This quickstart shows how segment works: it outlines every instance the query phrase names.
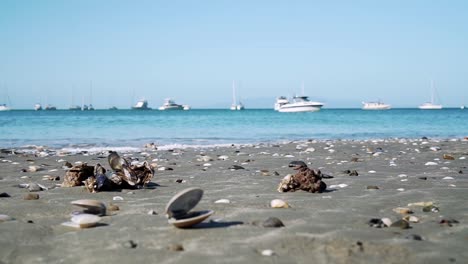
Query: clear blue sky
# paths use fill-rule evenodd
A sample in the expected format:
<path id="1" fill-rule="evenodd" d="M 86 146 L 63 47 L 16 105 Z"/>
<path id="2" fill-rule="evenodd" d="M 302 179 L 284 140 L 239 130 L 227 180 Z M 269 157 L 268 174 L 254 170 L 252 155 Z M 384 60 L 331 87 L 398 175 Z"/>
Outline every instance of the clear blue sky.
<path id="1" fill-rule="evenodd" d="M 69 108 L 73 96 L 76 104 L 89 95 L 92 81 L 93 104 L 98 108 L 106 108 L 112 105 L 125 109 L 142 96 L 148 99 L 151 107 L 158 107 L 166 97 L 173 97 L 177 102 L 198 107 L 229 107 L 232 99 L 231 82 L 236 79 L 240 84 L 239 93 L 247 108 L 273 107 L 275 96 L 299 93 L 301 82 L 305 82 L 305 93 L 314 98 L 326 102 L 328 107 L 360 107 L 360 101 L 381 99 L 395 107 L 415 107 L 430 98 L 430 80 L 433 79 L 442 103 L 446 106 L 459 106 L 468 102 L 468 1 L 399 1 L 273 1 L 168 1 L 40 0 L 1 0 L 0 5 L 0 101 L 5 100 L 6 88 L 14 108 L 32 108 L 35 102 L 51 103 L 60 108 Z"/>

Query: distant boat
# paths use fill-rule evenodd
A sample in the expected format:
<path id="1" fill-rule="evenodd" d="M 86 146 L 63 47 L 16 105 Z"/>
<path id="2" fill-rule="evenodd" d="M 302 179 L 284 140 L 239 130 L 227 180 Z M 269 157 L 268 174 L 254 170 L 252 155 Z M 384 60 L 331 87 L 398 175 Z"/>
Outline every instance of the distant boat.
<path id="1" fill-rule="evenodd" d="M 95 110 L 92 104 L 90 104 L 88 108 L 88 110 L 92 111 Z"/>
<path id="2" fill-rule="evenodd" d="M 118 110 L 118 108 L 114 106 L 113 106 L 108 109 L 110 110 Z"/>
<path id="3" fill-rule="evenodd" d="M 73 105 L 69 107 L 69 110 L 73 111 L 77 111 L 81 110 L 81 107 L 77 105 Z"/>
<path id="4" fill-rule="evenodd" d="M 152 109 L 148 107 L 148 103 L 147 100 L 141 99 L 143 100 L 138 101 L 132 108 L 134 110 L 150 110 Z"/>
<path id="5" fill-rule="evenodd" d="M 233 101 L 231 106 L 230 109 L 231 110 L 235 111 L 240 110 L 244 110 L 245 108 L 242 102 L 238 101 L 236 95 L 236 87 L 235 82 L 234 80 L 232 85 L 233 93 Z"/>
<path id="6" fill-rule="evenodd" d="M 0 104 L 0 111 L 7 111 L 12 110 L 5 104 Z"/>
<path id="7" fill-rule="evenodd" d="M 466 108 L 463 104 L 460 108 L 460 109 L 464 110 Z"/>
<path id="8" fill-rule="evenodd" d="M 435 104 L 434 99 L 435 88 L 434 87 L 432 79 L 431 82 L 431 101 L 429 102 L 424 103 L 419 106 L 419 109 L 426 110 L 439 110 L 443 108 L 441 104 Z"/>
<path id="9" fill-rule="evenodd" d="M 365 110 L 387 110 L 391 109 L 391 105 L 390 104 L 386 104 L 382 102 L 378 101 L 376 102 L 362 102 L 363 106 L 362 109 Z"/>
<path id="10" fill-rule="evenodd" d="M 42 110 L 42 105 L 39 103 L 38 103 L 34 105 L 34 110 L 35 110 L 37 111 Z"/>
<path id="11" fill-rule="evenodd" d="M 175 101 L 169 98 L 165 99 L 163 104 L 160 108 L 159 106 L 159 110 L 184 110 L 184 106 L 179 104 L 175 103 Z"/>
<path id="12" fill-rule="evenodd" d="M 188 105 L 183 105 L 183 110 L 191 110 L 191 107 Z"/>
<path id="13" fill-rule="evenodd" d="M 282 96 L 278 97 L 275 104 L 274 109 L 279 112 L 314 112 L 318 111 L 322 108 L 324 104 L 320 102 L 313 101 L 309 101 L 308 96 L 301 95 L 303 96 L 294 96 L 291 103 L 286 97 Z"/>
<path id="14" fill-rule="evenodd" d="M 45 108 L 44 109 L 44 110 L 49 111 L 53 110 L 57 110 L 58 109 L 54 106 L 49 104 L 47 104 Z"/>

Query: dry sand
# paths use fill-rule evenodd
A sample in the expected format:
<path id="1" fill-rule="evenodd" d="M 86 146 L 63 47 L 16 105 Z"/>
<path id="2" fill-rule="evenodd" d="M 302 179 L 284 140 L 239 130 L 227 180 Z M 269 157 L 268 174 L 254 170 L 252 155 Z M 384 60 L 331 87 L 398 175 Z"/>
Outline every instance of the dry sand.
<path id="1" fill-rule="evenodd" d="M 126 156 L 154 162 L 171 170 L 156 170 L 153 185 L 146 189 L 111 192 L 89 193 L 82 187 L 64 188 L 54 186 L 62 181 L 65 173 L 61 159 L 71 162 L 82 161 L 94 166 L 98 162 L 108 168 L 106 153 L 66 155 L 58 152 L 46 157 L 37 157 L 32 154 L 11 154 L 5 150 L 0 155 L 0 193 L 7 193 L 10 197 L 0 198 L 0 214 L 11 216 L 13 220 L 0 222 L 0 263 L 378 263 L 468 263 L 468 178 L 468 140 L 391 140 L 378 141 L 309 141 L 270 145 L 265 144 L 203 149 L 145 151 L 125 154 Z M 198 187 L 204 190 L 204 197 L 194 210 L 212 209 L 216 212 L 208 220 L 190 229 L 179 229 L 169 225 L 165 216 L 165 206 L 174 194 L 188 187 Z M 292 160 L 301 160 L 335 178 L 324 179 L 329 188 L 326 193 L 316 194 L 303 192 L 279 193 L 276 188 L 283 177 L 295 172 L 286 165 Z M 87 229 L 74 229 L 60 224 L 70 219 L 70 213 L 79 209 L 71 205 L 71 201 L 84 198 L 102 200 L 108 207 L 112 204 L 119 206 L 119 211 L 110 211 L 102 219 L 102 225 Z M 372 218 L 389 218 L 394 222 L 404 217 L 392 210 L 398 207 L 409 207 L 420 222 L 410 224 L 411 228 L 387 227 L 381 228 L 371 227 L 367 222 Z M 39 200 L 23 200 L 28 190 L 17 186 L 22 183 L 39 183 L 51 188 L 38 192 Z M 269 217 L 278 217 L 286 227 L 266 228 L 252 223 L 265 221 Z M 440 211 L 423 212 L 422 207 L 407 205 L 415 202 L 432 202 Z M 272 199 L 284 199 L 292 208 L 282 209 L 270 208 L 269 204 Z M 60 181 L 43 181 L 43 175 L 60 176 Z M 34 164 L 42 169 L 35 172 L 21 172 Z M 212 157 L 213 161 L 198 161 L 200 153 Z M 344 170 L 356 170 L 360 176 L 348 176 Z M 459 221 L 450 225 L 440 223 L 443 219 Z M 171 244 L 183 247 L 182 251 L 170 250 Z M 239 170 L 227 169 L 234 164 L 246 168 Z M 228 199 L 231 203 L 223 204 L 214 202 L 220 199 Z M 450 154 L 455 160 L 443 159 L 444 154 Z M 220 155 L 228 155 L 228 160 L 217 160 Z M 123 197 L 122 201 L 112 201 L 115 196 Z M 423 240 L 414 240 L 412 235 L 419 235 Z M 269 250 L 270 256 L 261 255 L 264 250 Z M 380 189 L 366 189 L 375 185 Z M 156 214 L 147 214 L 152 209 Z M 432 161 L 436 165 L 425 165 Z"/>

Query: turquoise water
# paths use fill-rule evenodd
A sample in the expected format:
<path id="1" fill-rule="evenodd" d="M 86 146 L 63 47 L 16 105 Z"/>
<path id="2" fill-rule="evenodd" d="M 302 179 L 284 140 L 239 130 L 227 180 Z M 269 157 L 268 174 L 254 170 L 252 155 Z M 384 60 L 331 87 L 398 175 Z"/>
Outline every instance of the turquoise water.
<path id="1" fill-rule="evenodd" d="M 99 110 L 93 111 L 14 111 L 0 112 L 0 148 L 19 147 L 27 145 L 45 145 L 51 147 L 140 147 L 152 141 L 158 145 L 214 145 L 239 143 L 277 142 L 287 140 L 310 139 L 372 139 L 395 138 L 419 138 L 423 136 L 434 138 L 457 138 L 468 136 L 468 110 L 450 109 L 427 111 L 416 109 L 394 109 L 386 111 L 365 111 L 358 109 L 323 109 L 319 112 L 311 113 L 280 113 L 267 109 L 237 111 L 209 109 L 211 110 L 170 111 Z"/>

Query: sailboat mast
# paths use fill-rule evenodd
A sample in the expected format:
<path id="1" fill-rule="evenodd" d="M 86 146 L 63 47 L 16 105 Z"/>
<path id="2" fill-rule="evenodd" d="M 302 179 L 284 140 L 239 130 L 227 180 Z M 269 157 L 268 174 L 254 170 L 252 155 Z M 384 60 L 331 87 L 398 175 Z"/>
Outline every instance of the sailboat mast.
<path id="1" fill-rule="evenodd" d="M 432 79 L 431 82 L 431 103 L 434 104 L 434 83 Z"/>
<path id="2" fill-rule="evenodd" d="M 233 90 L 233 103 L 231 104 L 235 105 L 237 104 L 236 99 L 236 94 L 235 89 L 236 89 L 235 85 L 235 81 L 233 80 L 232 86 Z"/>

